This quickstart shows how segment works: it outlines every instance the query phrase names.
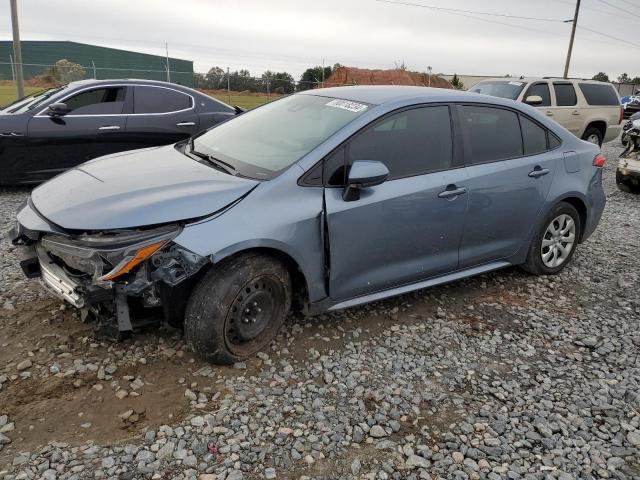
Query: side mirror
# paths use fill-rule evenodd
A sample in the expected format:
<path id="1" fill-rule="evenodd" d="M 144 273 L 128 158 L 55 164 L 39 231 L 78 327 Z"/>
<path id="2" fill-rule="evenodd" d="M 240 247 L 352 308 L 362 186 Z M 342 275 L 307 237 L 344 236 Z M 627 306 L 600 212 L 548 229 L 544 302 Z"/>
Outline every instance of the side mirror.
<path id="1" fill-rule="evenodd" d="M 543 100 L 541 96 L 537 95 L 530 95 L 525 98 L 524 103 L 531 105 L 537 105 L 541 104 Z"/>
<path id="2" fill-rule="evenodd" d="M 54 103 L 48 106 L 48 109 L 49 115 L 54 116 L 62 116 L 69 112 L 70 110 L 66 103 L 58 102 L 60 103 Z"/>
<path id="3" fill-rule="evenodd" d="M 383 183 L 389 177 L 389 170 L 382 162 L 378 161 L 359 160 L 354 161 L 350 169 L 347 181 L 347 185 L 344 190 L 342 196 L 344 201 L 353 201 L 360 199 L 360 189 L 372 187 Z"/>

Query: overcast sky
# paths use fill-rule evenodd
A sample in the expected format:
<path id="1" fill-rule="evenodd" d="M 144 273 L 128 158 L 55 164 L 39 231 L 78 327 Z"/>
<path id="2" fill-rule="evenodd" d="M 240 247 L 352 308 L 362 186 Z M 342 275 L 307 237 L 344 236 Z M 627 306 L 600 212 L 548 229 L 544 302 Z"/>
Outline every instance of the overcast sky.
<path id="1" fill-rule="evenodd" d="M 366 68 L 391 68 L 402 60 L 410 70 L 425 71 L 428 64 L 435 72 L 486 75 L 521 74 L 539 76 L 562 74 L 571 27 L 569 23 L 522 20 L 510 18 L 447 13 L 419 7 L 393 5 L 373 0 L 243 0 L 90 0 L 18 0 L 22 40 L 68 40 L 163 55 L 166 41 L 170 56 L 193 60 L 195 71 L 206 71 L 214 65 L 234 69 L 245 68 L 257 76 L 265 70 L 288 71 L 297 78 L 307 67 L 326 62 Z M 631 6 L 636 0 L 583 0 L 578 25 L 633 42 L 635 46 L 578 28 L 570 72 L 571 76 L 591 76 L 603 70 L 613 79 L 623 72 L 640 76 L 640 39 L 631 32 L 640 31 L 640 9 Z M 575 0 L 398 0 L 434 6 L 560 20 L 573 18 Z M 0 39 L 11 39 L 9 0 L 0 0 Z M 625 14 L 622 10 L 632 10 L 637 16 Z"/>

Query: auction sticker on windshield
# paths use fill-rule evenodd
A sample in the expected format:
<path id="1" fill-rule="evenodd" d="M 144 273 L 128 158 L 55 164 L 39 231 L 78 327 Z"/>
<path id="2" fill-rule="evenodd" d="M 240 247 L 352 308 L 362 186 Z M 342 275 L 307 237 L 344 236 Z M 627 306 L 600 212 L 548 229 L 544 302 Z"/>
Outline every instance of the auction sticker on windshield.
<path id="1" fill-rule="evenodd" d="M 329 106 L 346 110 L 356 113 L 361 112 L 367 109 L 367 105 L 351 101 L 343 100 L 339 99 L 335 99 L 327 103 L 326 106 Z"/>

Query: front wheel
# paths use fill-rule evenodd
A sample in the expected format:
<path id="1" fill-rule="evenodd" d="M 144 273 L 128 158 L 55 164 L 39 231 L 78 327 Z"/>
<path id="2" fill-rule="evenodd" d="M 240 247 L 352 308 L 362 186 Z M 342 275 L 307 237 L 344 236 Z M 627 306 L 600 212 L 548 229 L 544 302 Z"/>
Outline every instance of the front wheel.
<path id="1" fill-rule="evenodd" d="M 553 275 L 559 273 L 570 261 L 575 251 L 582 227 L 579 214 L 573 206 L 565 202 L 561 202 L 554 207 L 545 218 L 542 224 L 538 229 L 531 243 L 526 262 L 521 266 L 524 270 L 537 275 Z"/>
<path id="2" fill-rule="evenodd" d="M 185 315 L 185 338 L 196 353 L 210 362 L 218 364 L 229 364 L 246 359 L 259 351 L 269 344 L 279 331 L 289 310 L 291 302 L 291 281 L 287 269 L 277 260 L 268 256 L 253 253 L 249 253 L 226 260 L 209 271 L 196 286 L 189 299 Z"/>

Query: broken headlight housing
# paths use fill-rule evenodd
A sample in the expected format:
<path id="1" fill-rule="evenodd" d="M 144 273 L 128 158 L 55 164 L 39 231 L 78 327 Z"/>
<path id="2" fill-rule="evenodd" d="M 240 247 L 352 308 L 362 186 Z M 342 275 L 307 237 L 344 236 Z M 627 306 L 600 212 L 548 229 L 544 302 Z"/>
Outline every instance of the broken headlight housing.
<path id="1" fill-rule="evenodd" d="M 107 231 L 98 233 L 67 236 L 54 234 L 44 236 L 41 241 L 41 246 L 50 254 L 60 259 L 73 274 L 87 274 L 91 276 L 93 281 L 98 284 L 106 284 L 126 274 L 165 246 L 181 232 L 182 227 L 174 225 L 170 225 L 146 230 L 125 230 Z"/>

